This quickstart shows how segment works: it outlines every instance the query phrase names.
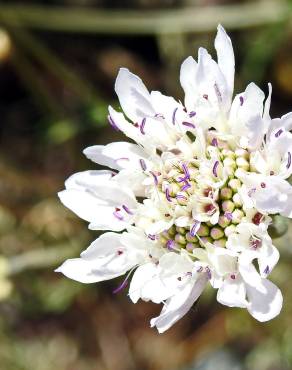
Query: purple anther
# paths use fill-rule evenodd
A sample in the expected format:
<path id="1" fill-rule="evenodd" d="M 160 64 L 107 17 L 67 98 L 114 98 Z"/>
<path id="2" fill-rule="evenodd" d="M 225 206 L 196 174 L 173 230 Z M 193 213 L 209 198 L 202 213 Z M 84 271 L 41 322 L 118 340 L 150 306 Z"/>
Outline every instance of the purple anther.
<path id="1" fill-rule="evenodd" d="M 217 97 L 219 101 L 222 101 L 222 96 L 217 84 L 216 82 L 214 85 L 215 92 Z"/>
<path id="2" fill-rule="evenodd" d="M 169 189 L 170 188 L 166 188 L 165 192 L 166 198 L 168 201 L 168 202 L 172 202 L 172 200 L 170 196 Z"/>
<path id="3" fill-rule="evenodd" d="M 115 294 L 119 293 L 121 291 L 127 287 L 128 283 L 127 279 L 126 279 L 115 289 L 114 289 L 112 293 Z"/>
<path id="4" fill-rule="evenodd" d="M 234 280 L 236 279 L 236 275 L 235 274 L 231 274 L 230 277 L 233 281 Z"/>
<path id="5" fill-rule="evenodd" d="M 192 277 L 192 273 L 193 272 L 189 271 L 187 273 L 186 271 L 186 276 L 188 276 Z"/>
<path id="6" fill-rule="evenodd" d="M 282 129 L 278 130 L 275 134 L 275 137 L 278 138 L 283 132 L 283 130 Z"/>
<path id="7" fill-rule="evenodd" d="M 114 217 L 118 219 L 119 221 L 123 221 L 124 219 L 124 218 L 120 213 L 120 209 L 116 209 L 113 213 Z"/>
<path id="8" fill-rule="evenodd" d="M 256 188 L 253 188 L 248 191 L 248 196 L 250 197 L 256 192 Z"/>
<path id="9" fill-rule="evenodd" d="M 264 272 L 264 274 L 268 275 L 270 273 L 270 269 L 268 265 L 267 265 L 263 272 Z"/>
<path id="10" fill-rule="evenodd" d="M 195 220 L 193 225 L 191 226 L 190 233 L 191 236 L 194 237 L 199 229 L 201 225 L 201 222 L 196 220 Z"/>
<path id="11" fill-rule="evenodd" d="M 288 159 L 287 163 L 286 168 L 289 169 L 291 165 L 291 152 L 288 152 Z"/>
<path id="12" fill-rule="evenodd" d="M 195 111 L 191 111 L 189 114 L 190 119 L 191 118 L 195 116 L 196 114 L 196 112 Z"/>
<path id="13" fill-rule="evenodd" d="M 184 121 L 183 120 L 182 125 L 195 129 L 196 127 L 194 124 L 186 121 Z"/>
<path id="14" fill-rule="evenodd" d="M 243 96 L 240 96 L 239 98 L 240 102 L 240 106 L 242 106 L 244 102 L 244 100 Z"/>
<path id="15" fill-rule="evenodd" d="M 121 160 L 125 161 L 129 161 L 129 158 L 127 157 L 123 157 L 115 159 L 115 162 L 118 163 L 118 161 L 122 161 Z"/>
<path id="16" fill-rule="evenodd" d="M 174 248 L 174 240 L 171 240 L 171 239 L 167 241 L 166 246 L 168 250 L 173 250 Z"/>
<path id="17" fill-rule="evenodd" d="M 184 195 L 180 194 L 177 194 L 176 197 L 176 199 L 188 200 L 187 199 Z"/>
<path id="18" fill-rule="evenodd" d="M 145 135 L 145 131 L 144 131 L 146 120 L 146 118 L 143 118 L 142 122 L 140 126 L 140 131 L 142 135 Z"/>
<path id="19" fill-rule="evenodd" d="M 217 169 L 219 164 L 219 161 L 215 161 L 212 171 L 214 176 L 217 177 L 218 177 Z"/>
<path id="20" fill-rule="evenodd" d="M 185 185 L 181 188 L 181 191 L 185 191 L 191 187 L 191 186 L 189 182 L 185 181 Z"/>
<path id="21" fill-rule="evenodd" d="M 122 205 L 122 207 L 125 211 L 127 213 L 130 215 L 133 215 L 133 213 L 126 205 Z"/>
<path id="22" fill-rule="evenodd" d="M 203 97 L 205 100 L 208 100 L 208 94 L 204 94 Z"/>
<path id="23" fill-rule="evenodd" d="M 162 115 L 164 114 L 158 113 L 156 113 L 154 117 L 157 118 L 165 119 L 166 118 Z"/>
<path id="24" fill-rule="evenodd" d="M 145 162 L 144 159 L 140 159 L 140 161 L 139 159 L 140 165 L 143 171 L 147 171 L 146 170 L 147 167 Z"/>
<path id="25" fill-rule="evenodd" d="M 211 142 L 211 145 L 217 147 L 218 147 L 218 142 L 217 138 L 213 138 Z"/>
<path id="26" fill-rule="evenodd" d="M 148 234 L 148 236 L 147 237 L 151 240 L 153 241 L 156 240 L 156 235 L 152 234 Z"/>
<path id="27" fill-rule="evenodd" d="M 227 219 L 227 220 L 232 221 L 233 217 L 232 218 L 232 213 L 230 212 L 225 212 L 224 215 Z"/>
<path id="28" fill-rule="evenodd" d="M 182 168 L 185 175 L 185 179 L 188 180 L 190 180 L 190 175 L 189 170 L 186 164 L 184 163 L 182 163 Z"/>
<path id="29" fill-rule="evenodd" d="M 153 177 L 154 178 L 154 182 L 157 187 L 158 184 L 158 177 L 157 176 L 153 171 L 149 171 Z"/>
<path id="30" fill-rule="evenodd" d="M 118 127 L 110 115 L 108 115 L 108 121 L 112 128 L 117 131 L 120 131 Z"/>
<path id="31" fill-rule="evenodd" d="M 172 122 L 174 126 L 176 122 L 176 113 L 178 109 L 178 107 L 174 109 L 172 116 Z"/>
<path id="32" fill-rule="evenodd" d="M 198 273 L 201 273 L 203 271 L 203 267 L 201 265 L 197 270 Z"/>
<path id="33" fill-rule="evenodd" d="M 206 267 L 205 270 L 207 274 L 208 279 L 211 280 L 212 276 L 211 271 L 209 267 Z"/>

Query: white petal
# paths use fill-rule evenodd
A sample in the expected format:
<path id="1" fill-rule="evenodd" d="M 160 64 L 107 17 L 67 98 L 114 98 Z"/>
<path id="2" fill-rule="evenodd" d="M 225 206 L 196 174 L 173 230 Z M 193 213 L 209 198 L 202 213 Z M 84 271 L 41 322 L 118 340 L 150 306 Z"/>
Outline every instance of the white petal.
<path id="1" fill-rule="evenodd" d="M 268 280 L 261 277 L 257 272 L 255 268 L 251 262 L 248 257 L 244 256 L 239 263 L 239 270 L 242 277 L 245 283 L 249 304 L 247 308 L 251 315 L 256 319 L 261 322 L 267 321 L 272 319 L 277 316 L 280 312 L 282 307 L 283 299 L 281 292 L 273 283 Z"/>
<path id="2" fill-rule="evenodd" d="M 112 233 L 106 233 L 92 243 L 88 249 L 81 254 L 81 258 L 69 259 L 62 264 L 55 272 L 62 272 L 65 276 L 83 283 L 91 283 L 111 279 L 120 276 L 124 274 L 141 260 L 141 256 L 138 254 L 134 254 L 130 251 L 127 251 L 119 242 L 119 235 Z"/>
<path id="3" fill-rule="evenodd" d="M 151 104 L 150 94 L 140 78 L 132 73 L 126 68 L 121 68 L 116 79 L 115 86 L 115 90 L 117 94 L 122 108 L 126 115 L 134 122 L 140 122 L 145 117 L 150 116 L 154 116 L 155 112 Z"/>
<path id="4" fill-rule="evenodd" d="M 126 142 L 115 142 L 104 146 L 100 145 L 93 146 L 86 148 L 83 152 L 87 157 L 96 163 L 107 166 L 111 168 L 119 170 L 124 169 L 141 170 L 140 158 L 147 162 L 147 154 L 138 145 Z M 147 167 L 149 168 L 149 163 L 147 163 Z"/>
<path id="5" fill-rule="evenodd" d="M 232 43 L 229 37 L 226 33 L 223 27 L 220 24 L 218 27 L 217 35 L 215 39 L 215 46 L 217 53 L 218 59 L 218 63 L 219 67 L 223 74 L 226 80 L 229 90 L 229 94 L 230 100 L 233 94 L 234 80 L 234 67 L 235 63 L 233 50 Z"/>
<path id="6" fill-rule="evenodd" d="M 233 279 L 229 276 L 225 278 L 223 284 L 219 289 L 217 295 L 217 300 L 222 304 L 231 307 L 237 307 L 246 308 L 248 304 L 246 300 L 246 292 L 245 285 L 243 281 L 240 276 L 241 275 L 236 276 L 234 275 L 235 279 Z"/>
<path id="7" fill-rule="evenodd" d="M 183 89 L 185 93 L 185 105 L 188 110 L 190 110 L 193 108 L 194 102 L 196 98 L 196 92 L 195 79 L 197 68 L 197 62 L 192 58 L 194 57 L 189 56 L 188 58 L 184 60 L 181 66 L 180 73 L 180 82 Z"/>
<path id="8" fill-rule="evenodd" d="M 147 301 L 151 300 L 155 303 L 159 303 L 168 298 L 172 293 L 172 289 L 164 285 L 160 278 L 160 267 L 152 263 L 147 263 L 137 268 L 132 278 L 129 290 L 129 295 L 132 301 L 135 303 L 141 298 L 142 300 Z"/>
<path id="9" fill-rule="evenodd" d="M 273 269 L 277 263 L 279 259 L 279 253 L 278 249 L 274 246 L 272 245 L 268 245 L 260 255 L 258 258 L 259 268 L 260 273 L 262 277 L 267 277 Z"/>
<path id="10" fill-rule="evenodd" d="M 194 303 L 200 296 L 208 280 L 207 276 L 204 274 L 199 277 L 196 281 L 185 285 L 176 295 L 167 300 L 161 312 L 160 316 L 155 318 L 151 319 L 151 327 L 156 326 L 160 334 L 167 330 L 181 318 L 187 313 Z"/>

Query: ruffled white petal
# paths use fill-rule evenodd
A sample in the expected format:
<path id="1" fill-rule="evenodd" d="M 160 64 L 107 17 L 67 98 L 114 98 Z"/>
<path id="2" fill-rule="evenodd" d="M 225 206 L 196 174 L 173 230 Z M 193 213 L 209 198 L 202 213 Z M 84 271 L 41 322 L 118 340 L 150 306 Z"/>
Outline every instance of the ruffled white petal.
<path id="1" fill-rule="evenodd" d="M 208 280 L 206 274 L 202 274 L 197 280 L 187 284 L 175 295 L 167 300 L 164 305 L 163 309 L 158 317 L 151 319 L 151 327 L 156 327 L 159 333 L 163 333 L 167 330 L 186 314 L 195 302 L 199 297 L 204 289 L 206 284 Z"/>
<path id="2" fill-rule="evenodd" d="M 246 308 L 248 304 L 246 297 L 246 290 L 245 285 L 240 275 L 232 275 L 232 278 L 229 276 L 225 278 L 223 284 L 218 290 L 217 294 L 217 298 L 218 302 L 224 305 L 231 307 L 237 307 Z"/>

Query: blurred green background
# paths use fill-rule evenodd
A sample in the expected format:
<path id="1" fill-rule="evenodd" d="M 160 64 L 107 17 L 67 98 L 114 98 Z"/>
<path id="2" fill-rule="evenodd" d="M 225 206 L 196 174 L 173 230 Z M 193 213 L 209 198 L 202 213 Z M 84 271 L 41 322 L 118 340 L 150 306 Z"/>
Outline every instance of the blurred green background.
<path id="1" fill-rule="evenodd" d="M 222 23 L 232 37 L 237 60 L 236 91 L 240 92 L 249 81 L 255 81 L 267 93 L 267 81 L 273 84 L 272 116 L 276 117 L 292 110 L 292 3 L 279 0 L 246 1 L 218 0 L 86 0 L 24 1 L 0 1 L 0 301 L 0 370 L 212 370 L 292 370 L 292 229 L 274 241 L 281 251 L 281 260 L 271 277 L 282 289 L 285 301 L 281 315 L 270 323 L 258 324 L 244 310 L 223 308 L 216 301 L 215 292 L 206 291 L 188 315 L 162 336 L 149 327 L 149 319 L 160 312 L 161 306 L 142 302 L 132 305 L 125 292 L 113 296 L 112 291 L 119 284 L 118 280 L 87 286 L 68 280 L 52 271 L 66 258 L 78 255 L 98 234 L 87 230 L 86 225 L 59 203 L 56 193 L 63 188 L 64 180 L 72 173 L 94 167 L 81 153 L 82 149 L 93 144 L 104 144 L 124 138 L 109 128 L 106 118 L 108 104 L 118 105 L 113 87 L 118 68 L 124 66 L 141 76 L 148 87 L 182 99 L 182 91 L 178 84 L 180 62 L 189 55 L 196 55 L 198 46 L 208 47 L 214 54 L 213 41 L 217 24 Z M 281 227 L 287 227 L 280 219 Z"/>

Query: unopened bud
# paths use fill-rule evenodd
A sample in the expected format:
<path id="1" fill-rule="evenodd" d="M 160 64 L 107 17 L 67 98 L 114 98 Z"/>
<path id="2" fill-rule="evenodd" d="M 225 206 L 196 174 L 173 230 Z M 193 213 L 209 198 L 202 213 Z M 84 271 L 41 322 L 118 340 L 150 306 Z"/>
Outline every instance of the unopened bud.
<path id="1" fill-rule="evenodd" d="M 250 158 L 249 157 L 249 154 L 247 150 L 242 148 L 239 148 L 235 150 L 235 155 L 238 157 L 242 157 L 246 159 Z"/>
<path id="2" fill-rule="evenodd" d="M 235 192 L 239 191 L 238 190 L 241 186 L 241 181 L 238 179 L 231 179 L 228 184 L 229 187 Z"/>
<path id="3" fill-rule="evenodd" d="M 175 237 L 175 241 L 180 244 L 186 244 L 186 240 L 184 236 L 180 234 L 176 234 Z"/>
<path id="4" fill-rule="evenodd" d="M 217 240 L 223 237 L 224 235 L 224 233 L 222 229 L 218 227 L 213 227 L 211 230 L 210 234 L 213 239 L 216 240 Z"/>
<path id="5" fill-rule="evenodd" d="M 201 225 L 197 232 L 197 235 L 201 237 L 205 237 L 208 236 L 210 231 L 208 226 L 204 224 L 202 225 Z"/>
<path id="6" fill-rule="evenodd" d="M 236 207 L 241 207 L 242 205 L 242 203 L 240 195 L 237 193 L 235 194 L 234 194 L 232 198 L 233 202 L 234 203 Z"/>
<path id="7" fill-rule="evenodd" d="M 243 211 L 239 209 L 235 209 L 232 213 L 232 222 L 236 224 L 240 223 L 241 220 L 244 215 Z"/>
<path id="8" fill-rule="evenodd" d="M 189 242 L 193 243 L 198 242 L 198 238 L 196 236 L 192 236 L 189 231 L 186 235 L 186 240 Z"/>
<path id="9" fill-rule="evenodd" d="M 215 240 L 213 243 L 213 245 L 217 246 L 215 247 L 220 247 L 224 248 L 226 245 L 227 239 L 224 237 L 218 240 Z"/>
<path id="10" fill-rule="evenodd" d="M 224 167 L 231 167 L 235 169 L 236 167 L 236 163 L 234 159 L 228 157 L 224 159 L 223 162 Z"/>
<path id="11" fill-rule="evenodd" d="M 249 163 L 246 159 L 242 157 L 239 157 L 236 159 L 236 163 L 238 167 L 244 169 L 244 170 L 248 170 L 249 168 Z"/>
<path id="12" fill-rule="evenodd" d="M 208 243 L 212 243 L 212 241 L 213 241 L 211 237 L 204 237 L 206 236 L 202 237 L 201 236 L 200 241 L 203 245 Z"/>
<path id="13" fill-rule="evenodd" d="M 234 210 L 235 206 L 233 202 L 229 200 L 227 200 L 222 203 L 222 208 L 224 212 L 232 212 Z"/>
<path id="14" fill-rule="evenodd" d="M 233 233 L 235 232 L 236 226 L 234 225 L 229 225 L 231 226 L 227 226 L 224 230 L 224 232 L 226 236 L 227 237 Z"/>
<path id="15" fill-rule="evenodd" d="M 227 227 L 230 223 L 231 222 L 230 219 L 228 219 L 225 215 L 221 215 L 219 218 L 218 224 L 223 228 Z"/>
<path id="16" fill-rule="evenodd" d="M 178 227 L 177 225 L 176 230 L 176 232 L 180 234 L 185 235 L 186 229 L 182 227 Z"/>
<path id="17" fill-rule="evenodd" d="M 231 188 L 225 187 L 221 189 L 220 194 L 222 199 L 224 200 L 228 200 L 232 198 L 233 193 Z"/>

